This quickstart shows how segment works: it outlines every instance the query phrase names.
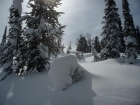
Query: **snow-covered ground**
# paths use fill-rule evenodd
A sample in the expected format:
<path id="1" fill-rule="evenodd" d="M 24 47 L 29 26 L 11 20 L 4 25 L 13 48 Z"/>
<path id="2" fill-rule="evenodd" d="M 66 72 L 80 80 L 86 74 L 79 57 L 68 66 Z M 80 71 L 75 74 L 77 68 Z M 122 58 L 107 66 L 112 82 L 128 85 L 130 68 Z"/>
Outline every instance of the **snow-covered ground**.
<path id="1" fill-rule="evenodd" d="M 132 65 L 124 64 L 124 60 L 123 58 L 111 59 L 103 61 L 97 62 L 93 62 L 93 56 L 90 54 L 86 54 L 85 57 L 86 61 L 79 61 L 79 64 L 88 71 L 85 74 L 84 78 L 80 81 L 71 85 L 67 90 L 63 91 L 54 91 L 52 85 L 51 81 L 50 74 L 46 73 L 40 73 L 36 75 L 29 75 L 25 77 L 21 78 L 22 77 L 15 76 L 15 74 L 9 75 L 4 81 L 0 81 L 0 105 L 140 105 L 140 58 L 138 58 L 137 63 Z"/>

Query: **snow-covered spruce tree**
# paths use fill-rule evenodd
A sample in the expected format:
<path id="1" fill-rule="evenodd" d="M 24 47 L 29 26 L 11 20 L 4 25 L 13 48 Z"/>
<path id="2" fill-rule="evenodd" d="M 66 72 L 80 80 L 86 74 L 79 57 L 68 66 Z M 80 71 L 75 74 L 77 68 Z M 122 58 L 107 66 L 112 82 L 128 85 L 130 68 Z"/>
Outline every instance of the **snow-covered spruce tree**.
<path id="1" fill-rule="evenodd" d="M 70 43 L 67 49 L 67 54 L 70 54 L 70 50 L 72 49 L 71 46 L 71 40 Z"/>
<path id="2" fill-rule="evenodd" d="M 7 27 L 6 25 L 5 29 L 2 39 L 0 46 L 1 48 L 1 52 L 0 59 L 0 63 L 2 66 L 2 59 L 4 47 L 6 43 L 6 35 L 7 31 Z"/>
<path id="3" fill-rule="evenodd" d="M 9 23 L 10 27 L 9 29 L 9 33 L 7 37 L 7 41 L 8 40 L 5 46 L 4 47 L 3 55 L 2 59 L 3 67 L 1 78 L 2 79 L 3 79 L 9 74 L 13 72 L 13 67 L 12 69 L 13 61 L 14 56 L 16 56 L 16 49 L 17 47 L 18 35 L 22 34 L 21 33 L 21 22 L 19 20 L 21 16 L 22 10 L 22 5 L 21 7 L 22 0 L 13 0 L 13 3 L 11 7 L 10 8 L 10 12 Z"/>
<path id="4" fill-rule="evenodd" d="M 92 45 L 91 50 L 92 55 L 93 53 L 94 59 L 95 62 L 100 61 L 101 56 L 100 58 L 100 56 L 94 47 L 94 45 Z"/>
<path id="5" fill-rule="evenodd" d="M 7 27 L 6 25 L 5 29 L 2 40 L 1 45 L 2 48 L 4 48 L 4 46 L 6 43 L 6 35 L 7 31 Z"/>
<path id="6" fill-rule="evenodd" d="M 78 39 L 77 37 L 77 49 L 75 50 L 82 52 L 83 53 L 87 53 L 88 51 L 88 46 L 87 41 L 85 37 L 86 36 L 80 35 Z"/>
<path id="7" fill-rule="evenodd" d="M 102 45 L 103 49 L 101 51 L 101 60 L 104 60 L 110 58 L 116 58 L 120 57 L 119 53 L 119 49 L 121 45 L 121 43 L 120 42 L 122 33 L 121 22 L 119 15 L 117 12 L 118 12 L 118 8 L 116 8 L 116 4 L 114 0 L 105 0 L 106 4 L 106 7 L 104 11 L 105 11 L 104 21 L 102 23 L 105 25 L 102 27 L 103 31 L 101 34 L 102 38 L 103 36 L 102 41 Z"/>
<path id="8" fill-rule="evenodd" d="M 127 0 L 122 0 L 123 15 L 124 19 L 124 26 L 123 33 L 125 37 L 125 43 L 126 47 L 125 54 L 125 63 L 129 63 L 131 64 L 135 63 L 135 61 L 137 57 L 137 52 L 136 47 L 137 49 L 136 36 L 136 29 L 135 29 L 132 15 L 130 13 L 129 5 Z"/>
<path id="9" fill-rule="evenodd" d="M 138 25 L 136 28 L 136 30 L 137 42 L 137 51 L 140 55 L 140 29 Z"/>
<path id="10" fill-rule="evenodd" d="M 86 35 L 87 43 L 88 49 L 87 47 L 87 52 L 90 53 L 91 53 L 91 49 L 92 43 L 91 36 L 88 32 Z"/>
<path id="11" fill-rule="evenodd" d="M 101 50 L 100 42 L 99 41 L 99 37 L 97 36 L 96 35 L 92 42 L 92 46 L 94 46 L 94 47 L 99 54 Z"/>
<path id="12" fill-rule="evenodd" d="M 23 42 L 22 45 L 25 45 L 26 49 L 27 50 L 23 50 L 24 54 L 26 55 L 24 59 L 25 62 L 21 64 L 19 65 L 21 65 L 17 71 L 15 72 L 19 75 L 25 75 L 29 72 L 34 73 L 40 72 L 45 70 L 49 70 L 50 65 L 49 60 L 50 55 L 52 55 L 52 54 L 56 56 L 60 51 L 61 50 L 58 45 L 58 41 L 59 41 L 63 34 L 63 30 L 61 30 L 65 27 L 61 25 L 58 21 L 58 16 L 59 16 L 63 13 L 61 12 L 57 12 L 55 9 L 57 6 L 61 4 L 60 1 L 62 0 L 29 0 L 28 5 L 29 5 L 28 7 L 32 9 L 30 13 L 26 13 L 26 26 L 25 30 L 23 34 L 25 38 L 24 44 Z"/>

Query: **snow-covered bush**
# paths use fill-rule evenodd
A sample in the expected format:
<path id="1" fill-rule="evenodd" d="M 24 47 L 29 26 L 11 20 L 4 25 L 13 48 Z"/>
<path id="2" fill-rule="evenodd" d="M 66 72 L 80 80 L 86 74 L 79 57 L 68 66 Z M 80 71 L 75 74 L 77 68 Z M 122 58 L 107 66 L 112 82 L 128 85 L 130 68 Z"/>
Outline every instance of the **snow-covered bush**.
<path id="1" fill-rule="evenodd" d="M 136 62 L 137 56 L 137 52 L 132 48 L 127 50 L 126 49 L 125 56 L 125 63 L 134 64 Z"/>
<path id="2" fill-rule="evenodd" d="M 84 54 L 82 53 L 83 54 L 76 53 L 76 55 L 75 55 L 78 61 L 79 60 L 80 61 L 81 60 L 85 60 Z"/>
<path id="3" fill-rule="evenodd" d="M 95 62 L 100 61 L 101 56 L 100 58 L 100 56 L 94 47 L 93 45 L 91 48 L 91 53 L 93 54 L 94 58 L 94 60 Z"/>
<path id="4" fill-rule="evenodd" d="M 77 59 L 74 57 L 76 56 L 70 55 L 67 56 L 58 58 L 53 61 L 51 65 L 50 72 L 51 79 L 53 86 L 55 90 L 64 90 L 68 88 L 71 84 L 78 81 L 83 77 L 84 73 L 84 71 L 77 62 Z"/>

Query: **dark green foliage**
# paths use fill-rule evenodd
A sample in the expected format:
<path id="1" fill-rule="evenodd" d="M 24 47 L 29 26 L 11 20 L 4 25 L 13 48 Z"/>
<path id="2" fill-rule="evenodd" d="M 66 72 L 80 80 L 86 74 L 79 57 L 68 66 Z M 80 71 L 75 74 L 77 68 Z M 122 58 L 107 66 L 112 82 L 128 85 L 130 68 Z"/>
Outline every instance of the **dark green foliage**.
<path id="1" fill-rule="evenodd" d="M 86 36 L 81 35 L 79 36 L 81 37 L 77 38 L 77 49 L 75 50 L 85 53 L 89 52 L 88 51 L 87 47 L 88 49 L 87 41 L 85 37 Z"/>
<path id="2" fill-rule="evenodd" d="M 125 38 L 129 36 L 137 38 L 136 37 L 136 29 L 135 29 L 132 15 L 130 13 L 129 5 L 127 0 L 121 0 L 123 1 L 123 5 L 122 6 L 123 10 L 124 24 L 123 35 L 124 33 Z M 134 44 L 132 45 L 132 44 L 129 45 L 127 45 L 127 49 L 128 48 L 132 46 L 131 45 L 133 46 L 131 47 L 136 46 Z"/>
<path id="3" fill-rule="evenodd" d="M 137 49 L 135 48 L 137 48 L 137 44 L 136 37 L 137 36 L 136 33 L 136 29 L 135 29 L 132 15 L 130 13 L 129 5 L 127 0 L 122 0 L 123 15 L 124 19 L 124 26 L 123 33 L 125 37 L 125 42 L 126 48 L 125 52 L 126 56 L 126 60 L 125 61 L 129 63 L 131 62 L 132 64 L 132 62 L 135 63 L 136 56 L 135 58 L 136 55 L 137 57 L 136 53 Z M 133 57 L 133 62 L 132 60 Z M 135 56 L 134 54 L 135 52 Z"/>
<path id="4" fill-rule="evenodd" d="M 118 12 L 118 8 L 116 8 L 116 4 L 114 0 L 105 0 L 106 4 L 106 7 L 104 11 L 105 11 L 104 21 L 102 23 L 105 25 L 102 27 L 103 31 L 101 34 L 101 36 L 103 36 L 101 43 L 102 48 L 101 55 L 101 59 L 104 60 L 110 58 L 116 58 L 120 57 L 119 52 L 121 44 L 121 38 L 122 32 L 121 21 L 118 13 L 116 12 Z"/>
<path id="5" fill-rule="evenodd" d="M 2 48 L 4 48 L 4 46 L 6 43 L 6 35 L 7 31 L 7 27 L 6 25 L 5 29 L 2 40 L 1 45 Z"/>
<path id="6" fill-rule="evenodd" d="M 47 1 L 41 0 L 29 0 L 28 5 L 28 7 L 32 9 L 30 13 L 26 13 L 25 19 L 26 21 L 26 26 L 23 33 L 24 39 L 23 43 L 21 43 L 22 49 L 21 47 L 20 53 L 23 55 L 19 55 L 17 59 L 22 61 L 19 63 L 15 72 L 19 75 L 25 75 L 29 72 L 34 73 L 40 72 L 45 70 L 49 70 L 50 65 L 49 61 L 49 57 L 53 54 L 53 55 L 57 56 L 58 53 L 60 53 L 62 45 L 61 46 L 61 41 L 63 33 L 63 31 L 62 29 L 66 26 L 61 26 L 61 25 L 58 21 L 58 17 L 62 14 L 61 12 L 57 12 L 54 8 L 61 4 L 60 1 L 62 0 L 45 0 Z"/>
<path id="7" fill-rule="evenodd" d="M 6 43 L 6 35 L 7 31 L 7 27 L 6 25 L 5 29 L 2 39 L 2 41 L 0 45 L 0 53 L 1 51 L 0 56 L 0 63 L 2 66 L 2 59 L 4 48 L 4 47 Z"/>
<path id="8" fill-rule="evenodd" d="M 84 71 L 79 71 L 78 68 L 77 66 L 77 68 L 74 72 L 73 76 L 71 76 L 72 78 L 73 83 L 76 82 L 77 82 L 83 77 L 84 73 Z"/>
<path id="9" fill-rule="evenodd" d="M 12 68 L 13 63 L 13 59 L 16 55 L 17 49 L 18 36 L 21 35 L 21 22 L 19 20 L 20 16 L 21 17 L 19 13 L 18 14 L 18 9 L 15 9 L 13 5 L 12 5 L 10 9 L 9 8 L 10 12 L 9 23 L 10 26 L 9 31 L 9 35 L 7 37 L 7 42 L 4 47 L 3 50 L 3 55 L 2 59 L 3 67 L 3 71 L 2 71 L 5 77 L 9 74 L 13 72 L 13 66 Z"/>
<path id="10" fill-rule="evenodd" d="M 92 43 L 91 35 L 88 33 L 86 34 L 87 46 L 88 44 L 87 51 L 89 53 L 91 53 L 91 49 Z"/>
<path id="11" fill-rule="evenodd" d="M 137 51 L 140 55 L 140 29 L 138 25 L 136 28 L 136 33 L 137 45 Z"/>
<path id="12" fill-rule="evenodd" d="M 92 46 L 94 46 L 94 47 L 99 54 L 101 50 L 101 47 L 98 36 L 95 36 L 95 37 L 92 42 Z"/>

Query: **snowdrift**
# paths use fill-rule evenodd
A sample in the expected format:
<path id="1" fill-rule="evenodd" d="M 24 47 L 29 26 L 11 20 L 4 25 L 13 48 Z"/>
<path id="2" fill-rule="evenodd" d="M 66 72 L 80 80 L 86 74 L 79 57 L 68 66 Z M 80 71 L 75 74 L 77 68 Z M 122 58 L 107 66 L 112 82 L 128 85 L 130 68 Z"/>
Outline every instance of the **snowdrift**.
<path id="1" fill-rule="evenodd" d="M 67 55 L 69 56 L 61 57 L 56 59 L 52 62 L 50 70 L 50 74 L 54 89 L 57 90 L 64 90 L 68 88 L 73 82 L 77 82 L 83 75 L 84 74 L 84 70 L 77 62 L 77 58 L 76 60 L 75 56 L 71 55 Z"/>
<path id="2" fill-rule="evenodd" d="M 26 75 L 28 76 L 22 78 L 15 75 L 14 73 L 8 76 L 5 80 L 1 81 L 0 82 L 0 105 L 140 105 L 140 57 L 139 55 L 136 62 L 137 63 L 132 65 L 124 63 L 124 58 L 120 58 L 110 59 L 104 61 L 96 62 L 92 62 L 94 57 L 90 54 L 85 54 L 85 62 L 78 62 L 81 67 L 85 68 L 85 73 L 82 79 L 76 83 L 72 84 L 67 90 L 63 91 L 54 91 L 51 80 L 52 77 L 53 76 L 46 72 L 42 72 L 35 75 Z M 69 60 L 66 61 L 66 59 L 64 63 L 63 61 L 63 67 Z"/>

